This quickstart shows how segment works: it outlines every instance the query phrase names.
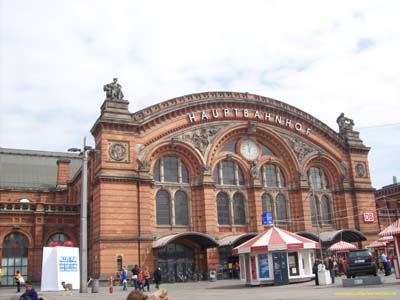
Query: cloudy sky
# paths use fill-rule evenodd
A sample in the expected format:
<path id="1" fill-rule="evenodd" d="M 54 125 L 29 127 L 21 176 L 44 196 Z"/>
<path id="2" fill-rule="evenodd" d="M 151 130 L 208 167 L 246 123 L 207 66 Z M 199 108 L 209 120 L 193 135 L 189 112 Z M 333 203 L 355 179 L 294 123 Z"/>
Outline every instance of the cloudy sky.
<path id="1" fill-rule="evenodd" d="M 351 1 L 280 1 L 260 0 L 142 1 L 42 1 L 0 0 L 0 147 L 58 151 L 82 145 L 83 135 L 93 143 L 89 130 L 98 116 L 105 95 L 101 88 L 114 77 L 118 77 L 132 112 L 168 99 L 197 92 L 223 90 L 253 93 L 277 99 L 304 110 L 337 131 L 336 117 L 342 112 L 353 119 L 364 143 L 371 148 L 369 159 L 374 188 L 392 183 L 393 175 L 400 177 L 400 1 L 369 0 Z"/>

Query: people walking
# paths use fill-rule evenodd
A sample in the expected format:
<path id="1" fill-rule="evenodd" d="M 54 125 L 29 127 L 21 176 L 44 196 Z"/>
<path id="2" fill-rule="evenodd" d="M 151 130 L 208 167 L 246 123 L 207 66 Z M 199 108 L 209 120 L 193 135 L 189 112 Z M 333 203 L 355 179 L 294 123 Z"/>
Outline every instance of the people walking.
<path id="1" fill-rule="evenodd" d="M 18 269 L 16 272 L 15 278 L 17 286 L 17 293 L 21 292 L 20 291 L 21 283 L 22 283 L 21 281 L 22 275 L 20 271 Z"/>
<path id="2" fill-rule="evenodd" d="M 151 276 L 150 275 L 149 268 L 146 266 L 144 269 L 143 274 L 144 276 L 144 280 L 143 291 L 145 287 L 147 287 L 147 291 L 150 291 L 150 280 Z"/>
<path id="3" fill-rule="evenodd" d="M 159 289 L 160 283 L 161 285 L 161 278 L 162 276 L 161 269 L 159 266 L 154 272 L 154 276 L 155 288 L 158 289 Z"/>
<path id="4" fill-rule="evenodd" d="M 144 291 L 144 275 L 142 271 L 140 270 L 138 274 L 137 281 L 138 290 L 140 291 L 140 290 Z"/>
<path id="5" fill-rule="evenodd" d="M 318 274 L 319 264 L 321 264 L 320 260 L 318 259 L 317 258 L 314 262 L 312 269 L 313 274 L 315 274 L 315 285 L 319 285 Z"/>
<path id="6" fill-rule="evenodd" d="M 328 260 L 328 271 L 329 269 L 332 284 L 336 283 L 335 282 L 335 268 L 334 259 L 331 257 L 329 257 Z"/>
<path id="7" fill-rule="evenodd" d="M 126 291 L 128 290 L 127 283 L 128 276 L 127 275 L 127 271 L 125 266 L 122 267 L 121 275 L 122 287 L 123 287 L 122 290 Z"/>
<path id="8" fill-rule="evenodd" d="M 132 273 L 132 286 L 135 287 L 135 291 L 136 290 L 138 289 L 137 278 L 140 271 L 139 265 L 135 264 L 131 271 Z"/>

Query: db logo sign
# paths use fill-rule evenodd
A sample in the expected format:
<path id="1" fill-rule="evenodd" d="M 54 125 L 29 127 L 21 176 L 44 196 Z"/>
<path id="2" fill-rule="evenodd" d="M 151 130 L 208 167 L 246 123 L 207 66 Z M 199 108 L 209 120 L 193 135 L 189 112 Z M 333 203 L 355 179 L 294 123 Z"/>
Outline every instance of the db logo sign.
<path id="1" fill-rule="evenodd" d="M 363 218 L 365 223 L 374 222 L 374 213 L 372 212 L 364 212 L 363 214 Z"/>

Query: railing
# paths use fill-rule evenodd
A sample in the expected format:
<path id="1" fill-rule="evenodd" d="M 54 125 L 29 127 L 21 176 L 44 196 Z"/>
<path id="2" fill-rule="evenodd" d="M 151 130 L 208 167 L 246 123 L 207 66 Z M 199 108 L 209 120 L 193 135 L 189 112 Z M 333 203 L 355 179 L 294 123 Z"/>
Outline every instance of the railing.
<path id="1" fill-rule="evenodd" d="M 15 212 L 28 212 L 43 211 L 49 213 L 79 213 L 80 209 L 80 205 L 76 204 L 53 204 L 45 203 L 47 204 L 41 203 L 30 203 L 0 202 L 0 212 L 8 212 L 6 213 Z"/>

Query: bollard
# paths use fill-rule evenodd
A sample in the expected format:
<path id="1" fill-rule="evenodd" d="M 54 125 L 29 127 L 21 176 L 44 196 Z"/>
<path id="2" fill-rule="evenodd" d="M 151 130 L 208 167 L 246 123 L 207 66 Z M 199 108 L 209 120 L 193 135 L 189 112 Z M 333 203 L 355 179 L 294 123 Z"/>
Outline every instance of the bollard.
<path id="1" fill-rule="evenodd" d="M 91 284 L 92 290 L 91 288 L 92 293 L 98 293 L 99 291 L 99 279 L 93 279 Z"/>

